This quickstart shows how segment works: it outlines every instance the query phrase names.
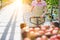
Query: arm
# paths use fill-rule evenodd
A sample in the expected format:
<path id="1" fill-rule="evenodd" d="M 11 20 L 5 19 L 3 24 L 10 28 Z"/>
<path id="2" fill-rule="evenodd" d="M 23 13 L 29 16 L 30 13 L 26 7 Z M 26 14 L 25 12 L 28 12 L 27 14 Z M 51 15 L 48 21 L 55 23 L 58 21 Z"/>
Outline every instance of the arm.
<path id="1" fill-rule="evenodd" d="M 43 9 L 44 13 L 43 11 L 43 15 L 44 17 L 47 12 L 47 7 L 45 5 Z"/>
<path id="2" fill-rule="evenodd" d="M 32 12 L 34 7 L 35 6 L 32 6 L 31 11 Z"/>
<path id="3" fill-rule="evenodd" d="M 32 5 L 31 9 L 31 13 L 32 12 L 35 5 L 35 1 L 32 1 L 31 7 Z"/>
<path id="4" fill-rule="evenodd" d="M 47 12 L 47 5 L 45 1 L 43 3 L 43 11 L 44 11 L 42 15 L 43 18 Z"/>

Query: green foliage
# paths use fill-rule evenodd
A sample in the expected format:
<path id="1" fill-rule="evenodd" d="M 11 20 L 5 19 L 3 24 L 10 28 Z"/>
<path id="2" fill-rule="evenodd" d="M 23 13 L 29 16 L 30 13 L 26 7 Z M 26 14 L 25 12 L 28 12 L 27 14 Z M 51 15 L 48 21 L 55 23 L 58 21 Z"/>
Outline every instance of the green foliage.
<path id="1" fill-rule="evenodd" d="M 55 5 L 54 6 L 59 4 L 59 0 L 46 0 L 47 4 L 51 5 Z"/>
<path id="2" fill-rule="evenodd" d="M 49 18 L 51 18 L 52 21 L 52 14 L 53 14 L 53 12 L 55 10 L 55 11 L 58 12 L 58 11 L 56 11 L 56 9 L 58 9 L 58 5 L 59 5 L 59 0 L 45 0 L 47 4 L 47 9 L 49 10 L 49 9 L 51 9 L 50 17 L 48 14 Z M 53 9 L 55 9 L 53 10 Z M 58 13 L 57 14 L 58 14 Z"/>

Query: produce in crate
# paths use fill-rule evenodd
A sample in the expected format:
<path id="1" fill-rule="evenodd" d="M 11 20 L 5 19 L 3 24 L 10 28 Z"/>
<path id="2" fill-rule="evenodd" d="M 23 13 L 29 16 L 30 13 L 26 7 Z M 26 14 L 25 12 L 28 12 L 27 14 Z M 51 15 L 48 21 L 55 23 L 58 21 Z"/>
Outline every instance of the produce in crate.
<path id="1" fill-rule="evenodd" d="M 38 37 L 37 36 L 36 40 L 42 40 L 42 38 Z"/>
<path id="2" fill-rule="evenodd" d="M 48 40 L 48 37 L 44 35 L 42 36 L 42 40 Z"/>
<path id="3" fill-rule="evenodd" d="M 31 40 L 31 39 L 27 37 L 28 38 L 24 38 L 24 40 Z"/>

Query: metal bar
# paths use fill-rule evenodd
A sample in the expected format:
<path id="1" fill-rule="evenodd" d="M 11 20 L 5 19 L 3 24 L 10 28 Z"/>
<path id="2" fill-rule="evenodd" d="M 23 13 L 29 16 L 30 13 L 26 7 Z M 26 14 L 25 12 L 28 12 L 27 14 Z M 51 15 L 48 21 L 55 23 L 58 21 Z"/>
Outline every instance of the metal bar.
<path id="1" fill-rule="evenodd" d="M 60 0 L 59 1 L 59 25 L 60 23 Z M 59 26 L 60 28 L 60 25 Z"/>

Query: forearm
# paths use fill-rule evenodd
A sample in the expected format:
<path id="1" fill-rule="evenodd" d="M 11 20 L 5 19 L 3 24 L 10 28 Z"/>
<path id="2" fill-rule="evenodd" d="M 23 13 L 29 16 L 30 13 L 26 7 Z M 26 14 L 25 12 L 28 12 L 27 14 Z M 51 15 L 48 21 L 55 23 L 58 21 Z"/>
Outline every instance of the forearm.
<path id="1" fill-rule="evenodd" d="M 34 7 L 35 6 L 32 6 L 31 11 L 32 12 Z"/>
<path id="2" fill-rule="evenodd" d="M 43 15 L 45 15 L 47 12 L 47 8 L 45 6 L 44 9 Z"/>

